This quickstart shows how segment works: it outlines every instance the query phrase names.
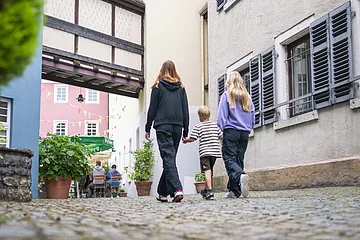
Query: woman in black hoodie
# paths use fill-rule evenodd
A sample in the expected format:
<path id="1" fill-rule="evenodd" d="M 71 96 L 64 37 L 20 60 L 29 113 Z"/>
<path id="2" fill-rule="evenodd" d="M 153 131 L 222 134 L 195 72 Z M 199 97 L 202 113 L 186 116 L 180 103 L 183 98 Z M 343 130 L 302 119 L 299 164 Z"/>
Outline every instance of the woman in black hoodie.
<path id="1" fill-rule="evenodd" d="M 173 202 L 180 202 L 183 198 L 182 186 L 180 181 L 176 164 L 176 158 L 177 152 L 181 138 L 185 138 L 188 136 L 189 118 L 189 113 L 187 97 L 185 89 L 180 77 L 177 73 L 174 63 L 168 60 L 164 62 L 155 83 L 152 88 L 149 110 L 148 109 L 147 122 L 145 127 L 146 135 L 146 139 L 150 139 L 150 131 L 152 124 L 156 131 L 156 135 L 160 153 L 163 163 L 163 172 L 160 179 L 157 190 L 158 194 L 157 200 L 163 202 L 167 202 L 167 195 L 173 198 Z"/>

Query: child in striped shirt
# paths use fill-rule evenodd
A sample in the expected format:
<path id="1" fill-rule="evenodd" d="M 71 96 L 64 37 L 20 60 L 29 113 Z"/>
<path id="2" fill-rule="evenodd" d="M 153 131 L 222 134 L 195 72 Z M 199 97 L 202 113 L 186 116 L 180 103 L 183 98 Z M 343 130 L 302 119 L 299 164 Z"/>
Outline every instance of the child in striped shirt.
<path id="1" fill-rule="evenodd" d="M 194 128 L 189 138 L 183 139 L 183 143 L 195 142 L 199 138 L 199 144 L 200 166 L 201 172 L 205 173 L 205 189 L 202 193 L 203 198 L 207 200 L 214 200 L 214 194 L 212 188 L 213 167 L 217 158 L 221 158 L 221 153 L 219 140 L 222 136 L 222 132 L 215 122 L 209 121 L 210 115 L 210 108 L 207 106 L 203 106 L 198 109 L 198 114 L 200 121 Z"/>

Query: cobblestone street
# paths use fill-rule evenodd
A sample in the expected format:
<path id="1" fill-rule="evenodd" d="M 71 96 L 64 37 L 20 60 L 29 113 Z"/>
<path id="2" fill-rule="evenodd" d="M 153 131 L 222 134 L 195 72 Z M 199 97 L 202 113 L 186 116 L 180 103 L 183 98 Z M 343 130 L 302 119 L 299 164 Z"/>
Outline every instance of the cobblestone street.
<path id="1" fill-rule="evenodd" d="M 182 203 L 159 203 L 154 197 L 126 198 L 51 200 L 34 200 L 30 203 L 0 202 L 0 239 L 241 239 L 360 239 L 360 188 L 351 187 L 329 188 L 294 190 L 270 192 L 250 192 L 249 198 L 225 199 L 222 193 L 216 193 L 216 201 L 205 201 L 198 195 L 186 195 Z"/>

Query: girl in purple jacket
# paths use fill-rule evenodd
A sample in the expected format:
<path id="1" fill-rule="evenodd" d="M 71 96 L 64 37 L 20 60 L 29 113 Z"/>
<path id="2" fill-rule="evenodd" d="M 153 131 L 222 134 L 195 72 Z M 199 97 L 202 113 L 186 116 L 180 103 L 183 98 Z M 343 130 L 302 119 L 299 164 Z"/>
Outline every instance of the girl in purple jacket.
<path id="1" fill-rule="evenodd" d="M 224 196 L 227 198 L 236 198 L 241 196 L 247 197 L 249 193 L 249 188 L 248 186 L 249 178 L 244 171 L 244 155 L 247 147 L 250 130 L 252 130 L 255 122 L 255 111 L 254 106 L 248 92 L 245 87 L 243 80 L 238 72 L 231 72 L 226 82 L 226 91 L 222 94 L 219 105 L 217 123 L 219 127 L 223 132 L 222 155 L 229 179 L 227 187 L 229 192 Z"/>

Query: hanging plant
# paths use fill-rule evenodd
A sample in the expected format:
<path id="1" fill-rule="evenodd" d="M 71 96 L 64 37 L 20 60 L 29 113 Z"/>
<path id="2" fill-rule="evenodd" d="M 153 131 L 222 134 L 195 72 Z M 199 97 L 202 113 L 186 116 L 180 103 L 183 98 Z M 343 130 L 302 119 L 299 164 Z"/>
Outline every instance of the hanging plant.
<path id="1" fill-rule="evenodd" d="M 26 67 L 30 64 L 33 57 L 36 51 L 36 47 L 38 44 L 39 32 L 42 24 L 41 19 L 43 0 L 2 0 L 0 3 L 0 77 L 0 85 L 5 85 L 9 83 L 9 81 L 17 77 L 21 76 Z"/>

